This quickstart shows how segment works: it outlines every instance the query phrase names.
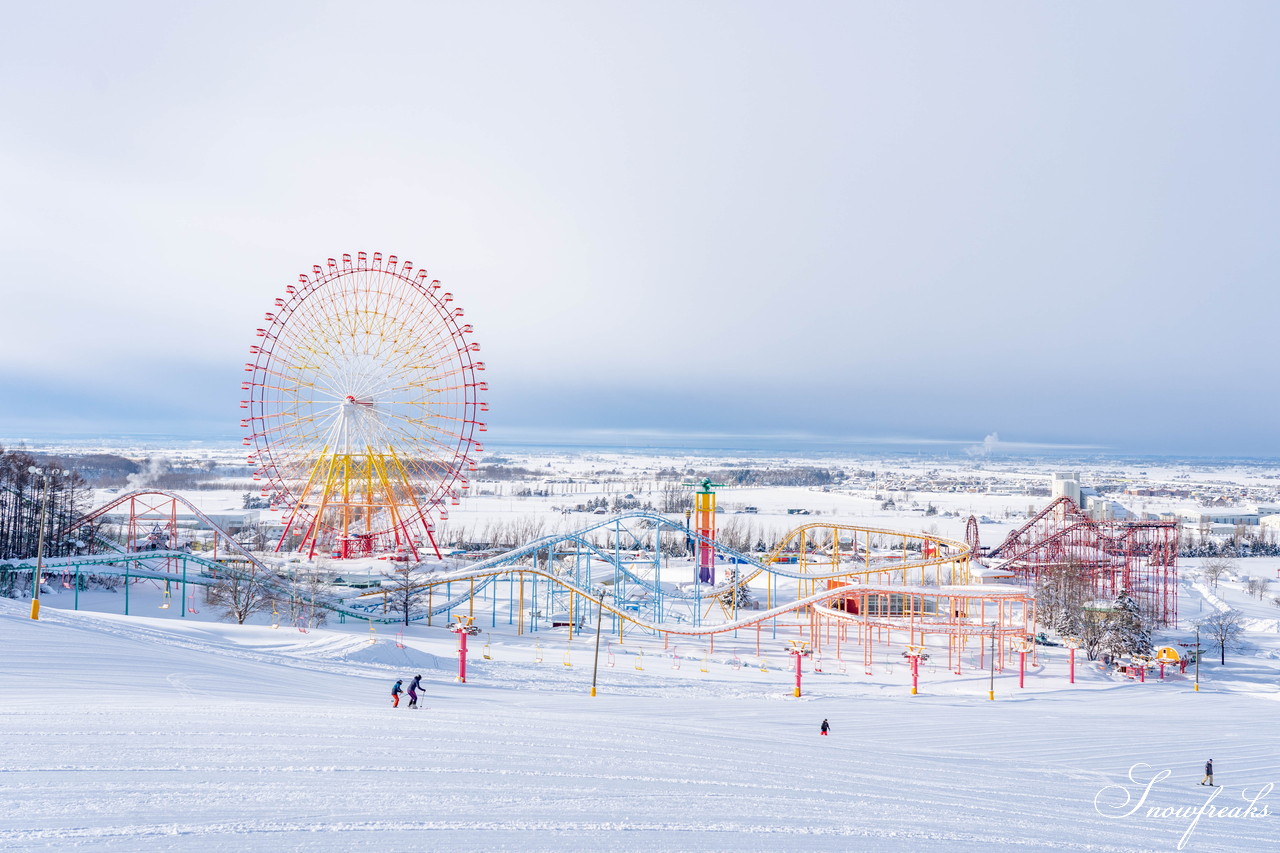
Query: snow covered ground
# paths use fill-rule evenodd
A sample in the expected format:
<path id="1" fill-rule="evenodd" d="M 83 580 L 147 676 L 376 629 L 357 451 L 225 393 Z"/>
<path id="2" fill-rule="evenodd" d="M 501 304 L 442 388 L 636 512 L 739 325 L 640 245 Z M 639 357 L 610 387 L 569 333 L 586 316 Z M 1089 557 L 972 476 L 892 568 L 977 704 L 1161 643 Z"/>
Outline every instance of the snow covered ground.
<path id="1" fill-rule="evenodd" d="M 134 588 L 130 618 L 121 615 L 119 593 L 84 593 L 76 613 L 68 590 L 48 594 L 40 622 L 29 620 L 27 602 L 0 600 L 0 849 L 137 851 L 442 850 L 1098 850 L 1273 850 L 1280 846 L 1280 796 L 1267 786 L 1280 781 L 1280 634 L 1255 629 L 1223 669 L 1207 654 L 1199 694 L 1181 674 L 1135 684 L 1080 660 L 1076 685 L 1068 684 L 1065 651 L 1044 649 L 1020 691 L 1015 667 L 996 674 L 996 702 L 986 700 L 988 674 L 969 663 L 959 677 L 933 662 L 922 667 L 921 695 L 909 696 L 907 670 L 892 651 L 879 650 L 870 675 L 858 664 L 826 660 L 822 674 L 806 671 L 803 698 L 793 699 L 782 634 L 762 638 L 763 672 L 752 633 L 672 655 L 658 640 L 636 636 L 602 648 L 599 696 L 590 698 L 592 637 L 547 631 L 519 636 L 501 621 L 472 642 L 468 684 L 456 683 L 455 639 L 440 627 L 378 628 L 349 624 L 310 631 L 231 625 L 157 608 L 160 592 L 144 583 Z M 429 684 L 422 711 L 390 708 L 390 682 L 420 673 Z M 1236 582 L 1222 581 L 1215 597 L 1265 616 L 1267 607 L 1245 599 Z M 1179 607 L 1188 619 L 1212 608 L 1187 580 Z M 1214 758 L 1221 789 L 1197 787 L 1206 758 Z M 1280 560 L 1241 561 L 1241 573 L 1273 573 Z M 1221 816 L 1193 815 L 1213 796 L 1212 807 L 1239 807 Z M 1160 635 L 1161 642 L 1187 641 L 1184 630 Z M 834 726 L 830 738 L 817 735 L 823 717 Z"/>
<path id="2" fill-rule="evenodd" d="M 79 598 L 54 579 L 38 623 L 27 618 L 29 602 L 0 600 L 0 849 L 157 850 L 821 850 L 1280 850 L 1280 795 L 1267 787 L 1280 781 L 1280 607 L 1244 595 L 1246 577 L 1277 577 L 1280 558 L 1239 560 L 1215 590 L 1193 582 L 1201 560 L 1183 560 L 1179 629 L 1156 636 L 1158 645 L 1191 642 L 1191 621 L 1226 605 L 1244 611 L 1248 633 L 1223 668 L 1208 650 L 1197 694 L 1191 673 L 1136 683 L 1079 659 L 1076 685 L 1068 684 L 1066 650 L 1041 648 L 1020 690 L 1016 666 L 995 674 L 996 702 L 987 701 L 989 673 L 970 656 L 958 676 L 937 658 L 922 667 L 920 695 L 912 697 L 899 649 L 878 648 L 868 673 L 856 648 L 806 668 L 803 697 L 796 700 L 784 641 L 800 635 L 795 625 L 750 632 L 707 645 L 634 635 L 601 645 L 598 697 L 589 697 L 593 634 L 568 639 L 563 629 L 517 635 L 500 604 L 475 608 L 484 633 L 472 640 L 468 684 L 458 684 L 455 638 L 441 627 L 334 624 L 304 633 L 259 615 L 246 627 L 220 623 L 208 608 L 192 614 L 150 582 L 131 586 L 129 618 L 120 592 L 87 590 Z M 747 525 L 768 541 L 800 523 L 820 520 L 962 537 L 965 517 L 980 514 L 982 543 L 994 545 L 1049 498 L 1027 496 L 1019 484 L 1045 485 L 1044 467 L 1014 462 L 848 461 L 882 472 L 857 488 L 744 487 L 721 492 L 722 524 Z M 506 463 L 546 472 L 543 496 L 517 494 L 515 482 L 489 483 L 455 509 L 445 529 L 475 533 L 536 517 L 552 529 L 582 528 L 593 516 L 561 511 L 592 498 L 658 494 L 657 467 L 713 472 L 725 459 L 568 453 L 509 454 Z M 1133 475 L 1134 483 L 1250 489 L 1260 501 L 1276 480 L 1270 472 L 1175 465 L 1132 472 L 1118 465 L 1083 471 L 1085 482 Z M 985 478 L 978 491 L 929 491 L 884 487 L 888 471 Z M 421 711 L 389 707 L 390 683 L 420 673 L 430 685 Z M 209 512 L 238 509 L 243 489 L 185 493 Z M 1207 758 L 1214 758 L 1221 789 L 1197 787 Z M 1168 510 L 1173 500 L 1134 498 L 1135 511 Z M 834 726 L 830 738 L 817 735 L 824 717 Z"/>

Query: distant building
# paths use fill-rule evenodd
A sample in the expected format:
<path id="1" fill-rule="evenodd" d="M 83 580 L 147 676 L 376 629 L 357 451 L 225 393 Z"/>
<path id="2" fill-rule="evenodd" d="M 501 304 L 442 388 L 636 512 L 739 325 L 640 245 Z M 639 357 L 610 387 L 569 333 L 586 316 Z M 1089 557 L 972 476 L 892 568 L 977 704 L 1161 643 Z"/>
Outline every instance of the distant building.
<path id="1" fill-rule="evenodd" d="M 1208 511 L 1200 510 L 1183 511 L 1179 513 L 1180 518 L 1184 525 L 1193 526 L 1197 525 L 1256 526 L 1260 524 L 1260 517 L 1258 512 L 1234 509 L 1230 510 L 1212 510 Z"/>
<path id="2" fill-rule="evenodd" d="M 1078 472 L 1061 472 L 1052 474 L 1051 491 L 1051 499 L 1056 500 L 1062 497 L 1068 497 L 1079 507 L 1081 502 L 1081 490 Z"/>
<path id="3" fill-rule="evenodd" d="M 1116 501 L 1103 498 L 1090 496 L 1085 499 L 1085 505 L 1083 509 L 1095 520 L 1103 521 L 1110 520 L 1126 521 L 1136 520 L 1136 516 L 1122 504 Z"/>
<path id="4" fill-rule="evenodd" d="M 1268 530 L 1280 530 L 1280 513 L 1275 514 L 1271 514 L 1260 516 L 1259 523 L 1262 528 Z"/>

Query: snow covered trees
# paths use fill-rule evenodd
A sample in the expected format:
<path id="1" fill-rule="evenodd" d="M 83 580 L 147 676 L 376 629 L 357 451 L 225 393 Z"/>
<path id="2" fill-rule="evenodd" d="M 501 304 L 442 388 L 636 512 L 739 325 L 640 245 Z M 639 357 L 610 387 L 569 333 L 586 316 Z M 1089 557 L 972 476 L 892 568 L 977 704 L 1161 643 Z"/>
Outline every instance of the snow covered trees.
<path id="1" fill-rule="evenodd" d="M 1137 603 L 1128 593 L 1122 590 L 1112 602 L 1083 603 L 1079 606 L 1075 632 L 1079 637 L 1089 660 L 1096 660 L 1104 654 L 1113 657 L 1128 655 L 1147 657 L 1153 653 L 1150 628 Z"/>
<path id="2" fill-rule="evenodd" d="M 1079 634 L 1083 629 L 1084 609 L 1092 594 L 1093 584 L 1086 571 L 1076 563 L 1070 562 L 1060 567 L 1041 574 L 1034 589 L 1036 600 L 1037 618 L 1040 624 L 1063 635 Z"/>
<path id="3" fill-rule="evenodd" d="M 745 609 L 750 607 L 753 601 L 750 591 L 744 583 L 727 591 L 721 595 L 721 600 L 727 609 L 731 612 L 735 609 Z M 728 583 L 737 583 L 740 577 L 740 572 L 737 565 L 733 565 L 726 574 L 725 579 Z"/>
<path id="4" fill-rule="evenodd" d="M 39 477 L 30 473 L 28 469 L 33 466 L 44 466 L 59 470 L 70 464 L 55 457 L 37 456 L 21 451 L 5 451 L 0 447 L 0 558 L 35 556 L 40 525 L 42 496 Z M 88 495 L 84 489 L 84 483 L 78 473 L 67 475 L 56 474 L 49 477 L 47 510 L 44 514 L 45 557 L 58 556 L 74 549 L 75 543 L 65 541 L 57 536 L 58 532 L 83 513 Z"/>
<path id="5" fill-rule="evenodd" d="M 1126 655 L 1135 655 L 1147 658 L 1153 653 L 1149 629 L 1146 625 L 1137 602 L 1123 590 L 1117 595 L 1107 619 L 1108 624 L 1104 644 L 1108 652 L 1115 656 Z"/>

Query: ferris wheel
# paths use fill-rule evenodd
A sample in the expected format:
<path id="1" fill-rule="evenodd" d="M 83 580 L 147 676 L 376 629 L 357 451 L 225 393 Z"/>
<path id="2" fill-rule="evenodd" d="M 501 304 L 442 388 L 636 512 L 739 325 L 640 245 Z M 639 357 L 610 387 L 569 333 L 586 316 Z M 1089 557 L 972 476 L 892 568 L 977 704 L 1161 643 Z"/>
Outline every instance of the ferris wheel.
<path id="1" fill-rule="evenodd" d="M 436 280 L 393 255 L 358 253 L 316 265 L 278 298 L 244 368 L 251 376 L 241 387 L 250 394 L 240 405 L 249 412 L 242 422 L 262 492 L 283 510 L 284 529 L 275 550 L 326 551 L 341 557 L 363 556 L 392 547 L 417 556 L 428 543 L 439 557 L 433 526 L 468 487 L 467 473 L 476 470 L 474 456 L 484 449 L 474 436 L 486 428 L 476 417 L 488 407 L 476 395 L 488 387 L 474 376 L 485 368 L 462 311 Z"/>

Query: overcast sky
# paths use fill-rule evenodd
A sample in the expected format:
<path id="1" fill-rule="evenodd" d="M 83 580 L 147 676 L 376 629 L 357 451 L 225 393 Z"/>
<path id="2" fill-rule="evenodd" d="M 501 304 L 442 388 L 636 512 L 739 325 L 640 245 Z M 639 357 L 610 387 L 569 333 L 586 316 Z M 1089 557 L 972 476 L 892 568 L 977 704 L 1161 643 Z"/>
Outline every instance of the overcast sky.
<path id="1" fill-rule="evenodd" d="M 464 305 L 489 369 L 492 440 L 575 429 L 926 438 L 1096 444 L 1132 451 L 1276 455 L 1280 133 L 1280 4 L 1271 2 L 485 3 L 256 3 L 8 3 L 0 36 L 0 272 L 5 320 L 0 337 L 0 437 L 75 431 L 236 434 L 243 363 L 263 313 L 301 271 L 345 251 L 392 252 L 430 269 Z"/>

